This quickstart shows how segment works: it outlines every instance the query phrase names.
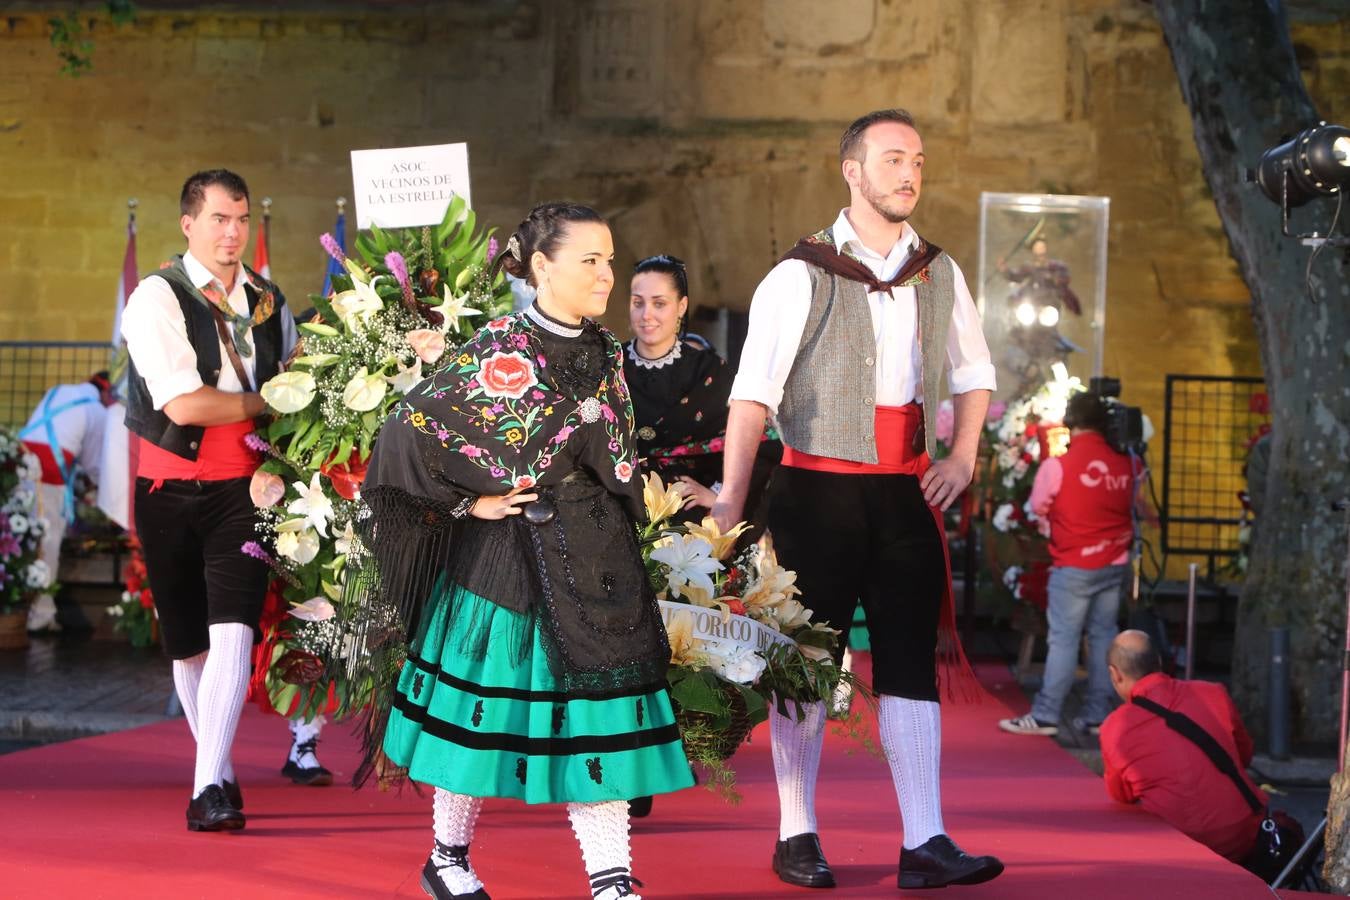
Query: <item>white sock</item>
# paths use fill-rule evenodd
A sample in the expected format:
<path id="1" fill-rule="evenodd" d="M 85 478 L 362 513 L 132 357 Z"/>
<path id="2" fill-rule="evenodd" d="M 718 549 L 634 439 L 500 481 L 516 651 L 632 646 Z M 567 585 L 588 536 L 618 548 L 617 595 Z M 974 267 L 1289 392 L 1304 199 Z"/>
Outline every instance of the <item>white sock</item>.
<path id="1" fill-rule="evenodd" d="M 770 700 L 770 733 L 772 754 L 780 802 L 780 841 L 797 835 L 817 832 L 815 809 L 815 788 L 823 744 L 826 710 L 823 702 L 801 705 L 801 722 L 778 713 L 774 700 Z M 795 707 L 789 703 L 789 714 L 795 713 Z"/>
<path id="2" fill-rule="evenodd" d="M 194 740 L 198 738 L 198 718 L 197 701 L 202 672 L 208 655 L 205 651 L 194 656 L 179 660 L 173 660 L 172 669 L 176 693 Z"/>
<path id="3" fill-rule="evenodd" d="M 879 726 L 882 746 L 890 766 L 901 812 L 904 831 L 903 846 L 907 849 L 917 848 L 934 836 L 945 833 L 941 808 L 939 780 L 941 733 L 939 704 L 931 701 L 920 701 L 884 695 L 880 699 Z"/>
<path id="4" fill-rule="evenodd" d="M 294 739 L 289 754 L 289 760 L 297 764 L 302 768 L 317 768 L 321 766 L 314 751 L 310 750 L 301 752 L 300 745 L 312 740 L 316 742 L 319 738 L 326 720 L 323 715 L 318 715 L 308 722 L 297 719 L 290 720 L 289 727 Z"/>
<path id="5" fill-rule="evenodd" d="M 197 797 L 208 785 L 221 783 L 232 773 L 229 758 L 249 680 L 252 630 L 249 626 L 239 623 L 221 623 L 209 626 L 210 646 L 202 670 L 197 696 L 197 750 L 193 794 Z"/>
<path id="6" fill-rule="evenodd" d="M 208 653 L 206 651 L 186 659 L 173 661 L 172 668 L 176 693 L 195 742 L 198 738 L 198 697 L 202 675 Z M 225 780 L 236 781 L 231 761 L 228 756 L 221 777 Z"/>
<path id="7" fill-rule="evenodd" d="M 437 875 L 452 894 L 470 894 L 484 887 L 467 859 L 467 850 L 472 841 L 477 819 L 483 803 L 482 798 L 453 793 L 436 787 L 433 796 L 433 827 L 436 844 L 431 857 L 437 867 Z M 447 852 L 464 847 L 463 855 Z"/>
<path id="8" fill-rule="evenodd" d="M 582 851 L 584 865 L 591 880 L 592 896 L 598 900 L 611 900 L 622 896 L 640 900 L 637 894 L 627 892 L 624 885 L 608 883 L 619 877 L 631 875 L 631 856 L 629 836 L 628 801 L 605 801 L 588 803 L 571 802 L 567 805 L 568 815 Z"/>

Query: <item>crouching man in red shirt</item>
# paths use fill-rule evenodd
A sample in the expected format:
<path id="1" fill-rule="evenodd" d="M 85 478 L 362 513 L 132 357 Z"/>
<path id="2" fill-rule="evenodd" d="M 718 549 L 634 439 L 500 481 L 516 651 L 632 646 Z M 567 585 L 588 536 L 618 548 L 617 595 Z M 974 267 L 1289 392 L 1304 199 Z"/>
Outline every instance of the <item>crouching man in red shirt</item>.
<path id="1" fill-rule="evenodd" d="M 1244 771 L 1252 756 L 1253 744 L 1229 695 L 1221 684 L 1201 681 L 1178 681 L 1160 671 L 1160 660 L 1146 632 L 1131 630 L 1120 633 L 1109 648 L 1108 667 L 1113 687 L 1125 703 L 1110 714 L 1101 726 L 1100 739 L 1107 793 L 1116 801 L 1141 805 L 1188 836 L 1240 865 L 1253 848 L 1263 815 L 1252 810 L 1237 787 L 1194 742 L 1170 728 L 1161 716 L 1132 701 L 1141 697 L 1194 720 L 1235 761 L 1243 779 L 1263 805 L 1267 798 Z"/>

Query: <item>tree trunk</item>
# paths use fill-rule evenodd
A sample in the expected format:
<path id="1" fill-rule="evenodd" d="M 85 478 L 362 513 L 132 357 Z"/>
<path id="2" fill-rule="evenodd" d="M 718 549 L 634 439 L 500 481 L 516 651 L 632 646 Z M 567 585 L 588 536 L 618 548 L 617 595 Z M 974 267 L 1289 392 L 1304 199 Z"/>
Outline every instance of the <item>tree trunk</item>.
<path id="1" fill-rule="evenodd" d="M 1265 487 L 1265 504 L 1254 533 L 1247 579 L 1240 599 L 1233 663 L 1234 694 L 1253 731 L 1263 736 L 1268 657 L 1266 628 L 1286 624 L 1291 632 L 1291 673 L 1296 739 L 1326 743 L 1338 740 L 1340 667 L 1345 623 L 1343 576 L 1346 543 L 1343 517 L 1330 504 L 1350 492 L 1350 383 L 1346 368 L 1350 350 L 1350 287 L 1343 255 L 1330 248 L 1318 260 L 1313 302 L 1304 286 L 1310 248 L 1281 234 L 1280 209 L 1240 175 L 1257 164 L 1263 151 L 1319 120 L 1301 79 L 1280 0 L 1226 4 L 1209 0 L 1161 0 L 1155 6 L 1193 122 L 1196 143 L 1232 252 L 1249 287 L 1272 413 L 1271 455 Z M 1350 889 L 1350 842 L 1328 832 L 1328 845 L 1340 848 L 1340 860 L 1328 855 L 1328 879 Z M 1324 232 L 1333 203 L 1318 199 L 1297 221 L 1318 220 Z M 1335 796 L 1345 803 L 1347 792 L 1338 788 Z"/>

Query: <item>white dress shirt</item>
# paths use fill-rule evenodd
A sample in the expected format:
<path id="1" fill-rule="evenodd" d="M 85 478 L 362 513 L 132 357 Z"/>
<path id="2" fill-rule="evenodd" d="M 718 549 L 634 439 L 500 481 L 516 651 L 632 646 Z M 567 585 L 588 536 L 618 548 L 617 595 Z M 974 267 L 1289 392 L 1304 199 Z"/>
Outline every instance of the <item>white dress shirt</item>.
<path id="1" fill-rule="evenodd" d="M 768 273 L 753 294 L 748 330 L 730 399 L 759 402 L 776 414 L 790 370 L 795 360 L 813 299 L 808 263 L 796 259 L 781 262 Z M 867 292 L 876 348 L 876 403 L 880 406 L 903 406 L 913 401 L 922 402 L 922 361 L 918 351 L 916 287 L 896 288 L 893 293 Z M 949 386 L 953 395 L 979 389 L 995 390 L 995 371 L 974 302 L 959 267 L 953 261 L 955 297 L 946 355 Z M 863 245 L 842 209 L 832 228 L 837 251 L 854 256 L 884 282 L 895 276 L 914 250 L 919 236 L 907 222 L 902 226 L 901 237 L 884 258 Z"/>
<path id="2" fill-rule="evenodd" d="M 191 393 L 203 385 L 197 366 L 197 357 L 188 338 L 186 323 L 173 289 L 164 278 L 152 274 L 143 279 L 128 299 L 122 317 L 122 334 L 138 372 L 145 379 L 155 410 L 161 410 L 173 398 Z M 188 251 L 183 256 L 184 267 L 193 285 L 199 288 L 212 283 L 224 294 L 224 285 Z M 224 344 L 216 338 L 222 366 L 214 388 L 228 392 L 245 391 L 228 359 Z M 250 283 L 245 269 L 240 265 L 227 300 L 230 306 L 240 316 L 250 315 L 244 285 Z M 280 308 L 282 334 L 281 359 L 286 360 L 297 341 L 298 335 L 293 317 L 285 305 Z M 256 353 L 240 357 L 246 373 L 255 381 Z M 254 347 L 251 327 L 244 339 L 250 348 Z"/>

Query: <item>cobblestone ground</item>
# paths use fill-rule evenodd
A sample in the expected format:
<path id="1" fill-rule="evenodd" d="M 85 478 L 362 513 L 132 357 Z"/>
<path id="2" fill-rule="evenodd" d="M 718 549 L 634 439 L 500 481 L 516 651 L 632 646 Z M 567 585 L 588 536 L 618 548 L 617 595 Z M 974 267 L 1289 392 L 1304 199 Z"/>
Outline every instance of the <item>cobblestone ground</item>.
<path id="1" fill-rule="evenodd" d="M 115 730 L 163 719 L 172 690 L 171 664 L 158 648 L 135 649 L 122 642 L 93 640 L 86 634 L 34 637 L 26 650 L 0 652 L 0 742 L 51 741 Z M 1 742 L 0 752 L 21 748 Z"/>

